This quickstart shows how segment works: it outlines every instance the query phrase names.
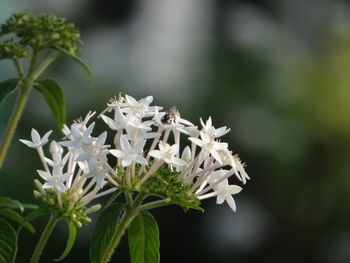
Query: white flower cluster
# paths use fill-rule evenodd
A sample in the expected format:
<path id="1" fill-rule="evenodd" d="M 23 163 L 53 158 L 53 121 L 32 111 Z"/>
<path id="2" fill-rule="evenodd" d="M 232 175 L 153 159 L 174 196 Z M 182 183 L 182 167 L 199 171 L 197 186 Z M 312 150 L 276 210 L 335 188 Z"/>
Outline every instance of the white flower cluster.
<path id="1" fill-rule="evenodd" d="M 52 142 L 50 148 L 52 160 L 45 157 L 41 146 L 48 141 L 49 132 L 41 139 L 38 133 L 33 129 L 32 134 L 32 142 L 20 140 L 30 147 L 37 148 L 44 165 L 45 171 L 38 171 L 39 175 L 46 181 L 43 188 L 55 188 L 59 193 L 67 189 L 76 188 L 80 194 L 85 195 L 85 202 L 94 198 L 114 191 L 123 184 L 128 189 L 137 191 L 162 167 L 168 167 L 170 171 L 177 174 L 183 185 L 187 185 L 190 193 L 200 200 L 216 196 L 218 205 L 226 201 L 234 212 L 237 209 L 232 195 L 239 193 L 242 189 L 239 185 L 229 185 L 228 178 L 234 175 L 244 184 L 249 179 L 237 155 L 233 155 L 227 144 L 218 139 L 230 131 L 225 127 L 215 128 L 210 117 L 205 123 L 201 118 L 201 129 L 181 117 L 179 113 L 175 108 L 163 113 L 161 107 L 151 106 L 153 99 L 152 95 L 138 100 L 126 95 L 110 100 L 106 109 L 99 115 L 114 133 L 114 148 L 104 145 L 107 135 L 106 131 L 96 138 L 91 135 L 94 127 L 94 123 L 87 125 L 94 113 L 89 113 L 86 118 L 75 123 L 69 128 L 65 126 L 64 130 L 67 140 L 59 143 Z M 108 163 L 107 158 L 108 153 L 116 158 L 116 168 L 112 168 Z M 110 182 L 113 187 L 97 195 L 97 191 L 104 186 L 106 180 Z M 186 145 L 181 151 L 180 146 L 180 138 L 187 135 Z M 62 146 L 68 148 L 67 154 L 63 156 Z M 90 177 L 90 181 L 85 187 L 86 181 Z M 94 189 L 89 191 L 95 183 Z M 48 166 L 52 167 L 51 172 Z M 144 149 L 146 144 L 148 149 Z"/>
<path id="2" fill-rule="evenodd" d="M 69 208 L 74 207 L 75 203 L 79 200 L 79 207 L 84 207 L 94 198 L 108 194 L 116 190 L 116 187 L 110 189 L 100 193 L 98 193 L 105 184 L 105 179 L 109 180 L 114 186 L 118 184 L 108 174 L 108 169 L 113 170 L 108 164 L 106 155 L 110 152 L 107 149 L 110 145 L 104 145 L 107 135 L 106 131 L 96 138 L 91 135 L 94 127 L 94 123 L 87 126 L 88 122 L 94 114 L 89 112 L 84 120 L 79 120 L 71 125 L 71 127 L 64 126 L 63 130 L 66 140 L 58 143 L 53 140 L 50 144 L 49 151 L 51 155 L 51 159 L 45 156 L 43 146 L 48 142 L 48 138 L 52 131 L 47 132 L 42 139 L 36 130 L 32 129 L 31 135 L 32 141 L 24 140 L 19 140 L 29 147 L 37 149 L 39 155 L 45 170 L 37 170 L 39 176 L 46 181 L 41 188 L 46 189 L 53 188 L 56 194 L 59 206 L 62 207 L 62 197 L 61 193 L 65 192 L 70 194 L 69 203 Z M 67 150 L 64 154 L 64 146 Z"/>

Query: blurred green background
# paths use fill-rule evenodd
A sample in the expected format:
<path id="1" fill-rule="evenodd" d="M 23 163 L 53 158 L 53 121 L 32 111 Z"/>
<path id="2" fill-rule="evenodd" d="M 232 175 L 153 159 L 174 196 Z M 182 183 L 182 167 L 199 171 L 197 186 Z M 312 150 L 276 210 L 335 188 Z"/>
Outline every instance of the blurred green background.
<path id="1" fill-rule="evenodd" d="M 34 13 L 52 12 L 75 23 L 81 30 L 84 43 L 81 56 L 91 66 L 95 80 L 92 86 L 87 84 L 85 72 L 71 60 L 62 58 L 46 74 L 57 79 L 65 89 L 69 122 L 91 110 L 104 110 L 107 99 L 122 92 L 138 98 L 148 95 L 154 95 L 156 105 L 177 106 L 183 117 L 198 124 L 200 117 L 212 116 L 216 128 L 226 125 L 233 130 L 224 138 L 247 165 L 246 170 L 252 179 L 236 198 L 238 210 L 234 214 L 227 205 L 217 206 L 214 198 L 204 202 L 205 213 L 190 211 L 186 213 L 175 206 L 154 211 L 161 232 L 161 262 L 210 262 L 223 263 L 278 262 L 341 263 L 350 262 L 350 1 L 332 0 L 227 1 L 203 0 L 58 0 L 0 0 L 0 22 L 4 22 L 13 12 L 26 9 Z M 32 196 L 33 179 L 37 177 L 35 170 L 41 167 L 36 153 L 18 142 L 18 138 L 29 138 L 32 126 L 41 132 L 55 129 L 54 139 L 60 138 L 51 112 L 41 97 L 34 91 L 27 105 L 0 176 L 0 194 L 21 200 L 35 202 Z M 62 252 L 67 234 L 66 226 L 61 223 L 54 233 L 43 256 L 42 262 L 50 262 Z M 88 246 L 92 225 L 79 230 L 79 239 L 72 252 L 64 262 L 88 262 Z M 38 237 L 22 232 L 18 262 L 27 262 Z M 0 107 L 0 134 L 2 135 L 14 100 L 12 95 Z M 0 62 L 0 82 L 15 75 L 11 61 Z M 128 262 L 127 242 L 125 238 L 112 262 Z M 39 230 L 45 219 L 35 221 Z M 97 130 L 102 131 L 105 126 L 99 123 Z"/>

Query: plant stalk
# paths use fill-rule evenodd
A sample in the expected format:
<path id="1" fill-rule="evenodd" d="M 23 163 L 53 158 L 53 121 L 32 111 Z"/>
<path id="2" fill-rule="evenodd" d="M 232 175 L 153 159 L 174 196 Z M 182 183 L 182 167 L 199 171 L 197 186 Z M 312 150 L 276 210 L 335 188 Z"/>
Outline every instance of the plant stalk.
<path id="1" fill-rule="evenodd" d="M 28 98 L 33 84 L 31 80 L 25 80 L 22 86 L 16 102 L 12 112 L 10 118 L 1 146 L 0 151 L 0 168 L 2 167 L 4 160 L 13 136 L 15 131 L 18 124 L 18 122 L 22 114 L 23 110 Z"/>
<path id="2" fill-rule="evenodd" d="M 35 249 L 32 257 L 30 263 L 38 263 L 43 250 L 48 240 L 48 239 L 52 232 L 58 220 L 57 216 L 51 215 L 50 219 L 40 238 L 40 239 Z"/>
<path id="3" fill-rule="evenodd" d="M 105 255 L 102 260 L 102 263 L 106 263 L 109 262 L 113 254 L 115 249 L 119 243 L 121 238 L 132 221 L 137 215 L 138 214 L 138 210 L 137 208 L 133 208 L 128 210 L 124 213 L 117 230 L 115 234 L 114 235 Z"/>

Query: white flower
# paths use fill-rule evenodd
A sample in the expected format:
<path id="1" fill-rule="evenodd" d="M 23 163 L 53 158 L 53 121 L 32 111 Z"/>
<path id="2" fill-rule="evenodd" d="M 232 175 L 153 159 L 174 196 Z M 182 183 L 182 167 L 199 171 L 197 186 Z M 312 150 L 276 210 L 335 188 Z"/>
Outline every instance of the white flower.
<path id="1" fill-rule="evenodd" d="M 132 165 L 132 161 L 145 165 L 149 164 L 148 163 L 147 161 L 141 154 L 146 141 L 144 140 L 138 140 L 131 148 L 131 146 L 125 134 L 120 137 L 120 142 L 121 150 L 110 150 L 110 153 L 118 158 L 122 159 L 122 166 L 124 167 Z"/>
<path id="2" fill-rule="evenodd" d="M 141 118 L 145 116 L 149 116 L 153 115 L 154 110 L 155 106 L 149 106 L 152 101 L 153 101 L 153 97 L 152 96 L 148 96 L 145 98 L 143 98 L 138 101 L 134 98 L 132 96 L 126 95 L 125 96 L 126 101 L 129 105 L 129 107 L 125 107 L 122 112 L 129 113 L 139 118 Z"/>
<path id="3" fill-rule="evenodd" d="M 92 159 L 100 159 L 107 155 L 109 152 L 106 148 L 110 147 L 108 146 L 110 145 L 104 145 L 105 141 L 107 137 L 107 132 L 103 132 L 100 136 L 95 139 L 92 143 L 84 145 L 82 149 L 83 149 L 84 152 L 80 153 L 78 157 L 74 160 L 79 161 L 84 161 Z"/>
<path id="4" fill-rule="evenodd" d="M 44 185 L 43 186 L 44 189 L 49 188 L 54 188 L 58 190 L 59 192 L 63 192 L 66 190 L 66 186 L 63 184 L 71 173 L 68 173 L 62 174 L 62 168 L 59 166 L 54 166 L 52 170 L 52 175 L 49 173 L 44 171 L 38 170 L 37 171 L 40 176 L 41 177 L 46 181 Z"/>
<path id="5" fill-rule="evenodd" d="M 168 144 L 161 141 L 159 143 L 159 150 L 153 150 L 149 152 L 149 155 L 157 159 L 162 160 L 166 163 L 171 165 L 178 166 L 185 166 L 186 164 L 187 163 L 183 160 L 179 158 L 175 157 L 179 150 L 179 145 L 175 144 L 171 146 Z"/>
<path id="6" fill-rule="evenodd" d="M 200 132 L 201 139 L 190 137 L 189 140 L 199 146 L 208 153 L 210 153 L 215 159 L 217 161 L 221 164 L 223 163 L 220 151 L 225 151 L 228 147 L 227 143 L 221 143 L 216 141 L 204 132 Z"/>
<path id="7" fill-rule="evenodd" d="M 47 143 L 48 142 L 48 138 L 52 132 L 53 131 L 49 131 L 41 138 L 38 132 L 33 128 L 31 131 L 31 137 L 32 141 L 24 140 L 25 139 L 20 139 L 20 141 L 26 145 L 31 148 L 37 148 L 41 147 Z"/>
<path id="8" fill-rule="evenodd" d="M 107 159 L 105 156 L 104 158 L 98 159 L 93 159 L 89 160 L 88 165 L 88 169 L 89 171 L 87 175 L 87 178 L 95 177 L 97 185 L 102 188 L 103 187 L 105 183 L 104 178 L 105 180 L 105 174 L 108 173 L 108 168 Z"/>
<path id="9" fill-rule="evenodd" d="M 230 207 L 233 211 L 236 211 L 236 205 L 232 195 L 239 193 L 242 189 L 240 186 L 234 185 L 230 185 L 229 186 L 227 178 L 221 182 L 213 187 L 213 189 L 217 195 L 217 204 L 221 204 L 225 201 L 227 202 Z M 208 179 L 209 183 L 209 184 L 213 185 L 223 177 L 228 171 L 220 169 L 221 170 L 215 171 L 213 172 Z"/>
<path id="10" fill-rule="evenodd" d="M 230 131 L 230 129 L 227 129 L 226 126 L 220 127 L 222 128 L 215 129 L 214 125 L 213 127 L 212 124 L 212 120 L 210 116 L 204 125 L 204 123 L 201 117 L 200 120 L 202 127 L 203 127 L 202 132 L 203 132 L 210 136 L 209 137 L 213 139 L 216 138 L 220 137 L 224 135 Z"/>
<path id="11" fill-rule="evenodd" d="M 85 144 L 89 144 L 93 142 L 94 138 L 89 135 L 93 132 L 94 124 L 96 123 L 92 123 L 88 128 L 84 129 L 82 129 L 76 125 L 73 124 L 71 127 L 71 141 L 64 141 L 60 142 L 60 144 L 71 149 L 72 153 L 78 150 Z"/>
<path id="12" fill-rule="evenodd" d="M 112 119 L 104 115 L 100 115 L 105 123 L 113 130 L 121 130 L 125 128 L 128 123 L 128 122 L 127 118 L 123 115 L 119 107 L 116 107 L 115 110 L 114 115 L 114 119 Z"/>
<path id="13" fill-rule="evenodd" d="M 131 127 L 133 128 L 142 130 L 146 131 L 150 131 L 153 129 L 150 126 L 155 122 L 151 120 L 142 122 L 142 119 L 134 116 L 132 115 L 128 115 L 128 120 L 127 127 Z"/>

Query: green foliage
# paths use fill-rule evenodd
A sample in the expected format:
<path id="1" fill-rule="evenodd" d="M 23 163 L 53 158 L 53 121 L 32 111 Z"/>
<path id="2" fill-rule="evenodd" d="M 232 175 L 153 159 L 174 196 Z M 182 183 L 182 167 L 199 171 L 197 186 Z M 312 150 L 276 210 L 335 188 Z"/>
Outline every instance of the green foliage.
<path id="1" fill-rule="evenodd" d="M 77 230 L 77 229 L 73 221 L 67 221 L 67 223 L 69 230 L 69 236 L 67 242 L 66 247 L 64 251 L 60 257 L 54 260 L 56 261 L 60 261 L 62 260 L 68 255 L 72 248 L 74 244 L 76 238 Z"/>
<path id="2" fill-rule="evenodd" d="M 3 215 L 15 221 L 24 227 L 32 233 L 34 234 L 35 232 L 35 230 L 33 226 L 28 222 L 18 213 L 17 212 L 10 209 L 1 209 L 0 211 L 0 215 Z"/>
<path id="3" fill-rule="evenodd" d="M 42 94 L 45 100 L 51 109 L 54 115 L 56 121 L 59 127 L 62 128 L 64 123 L 66 122 L 66 116 L 65 103 L 64 92 L 62 88 L 60 86 L 55 80 L 48 78 L 46 79 L 40 80 L 35 83 L 34 84 L 34 88 Z"/>
<path id="4" fill-rule="evenodd" d="M 18 209 L 23 213 L 25 208 L 28 209 L 36 209 L 37 207 L 37 206 L 32 204 L 28 204 L 22 203 L 17 200 L 12 199 L 7 197 L 0 196 L 0 208 L 5 208 Z"/>
<path id="5" fill-rule="evenodd" d="M 141 212 L 131 223 L 128 230 L 129 250 L 132 263 L 158 263 L 160 260 L 160 256 L 159 249 L 160 245 L 159 236 L 159 230 L 156 221 L 150 213 L 146 212 Z"/>
<path id="6" fill-rule="evenodd" d="M 124 210 L 124 205 L 120 203 L 115 203 L 103 210 L 97 219 L 95 227 L 92 235 L 90 247 L 90 261 L 93 263 L 101 263 L 107 252 L 111 242 L 112 237 L 115 235 L 118 230 L 118 224 L 121 216 Z"/>
<path id="7" fill-rule="evenodd" d="M 200 210 L 204 210 L 200 206 L 200 201 L 193 193 L 190 189 L 190 185 L 185 184 L 180 177 L 180 173 L 170 170 L 167 166 L 162 166 L 141 186 L 141 190 L 147 194 L 151 195 L 155 195 L 159 196 L 163 198 L 170 198 L 170 203 L 174 203 L 180 205 L 186 210 L 190 208 Z"/>
<path id="8" fill-rule="evenodd" d="M 84 61 L 75 55 L 74 52 L 72 52 L 68 50 L 62 48 L 58 46 L 56 46 L 52 47 L 57 50 L 63 54 L 68 56 L 76 61 L 77 63 L 81 65 L 88 75 L 88 81 L 90 84 L 93 80 L 93 76 L 91 70 Z"/>
<path id="9" fill-rule="evenodd" d="M 15 92 L 20 83 L 20 79 L 10 79 L 5 81 L 4 81 L 0 83 L 0 104 L 6 97 L 6 96 Z"/>
<path id="10" fill-rule="evenodd" d="M 17 250 L 17 238 L 16 233 L 12 226 L 5 220 L 1 218 L 0 219 L 0 263 L 12 263 L 14 262 Z"/>
<path id="11" fill-rule="evenodd" d="M 73 23 L 66 23 L 65 18 L 59 18 L 52 14 L 42 14 L 35 16 L 26 11 L 22 12 L 18 12 L 11 16 L 1 27 L 1 31 L 0 35 L 11 33 L 15 33 L 19 40 L 18 44 L 25 50 L 29 45 L 33 50 L 38 51 L 51 47 L 54 45 L 67 50 L 72 53 L 76 53 L 79 51 L 78 47 L 78 43 L 80 43 L 80 33 Z"/>

